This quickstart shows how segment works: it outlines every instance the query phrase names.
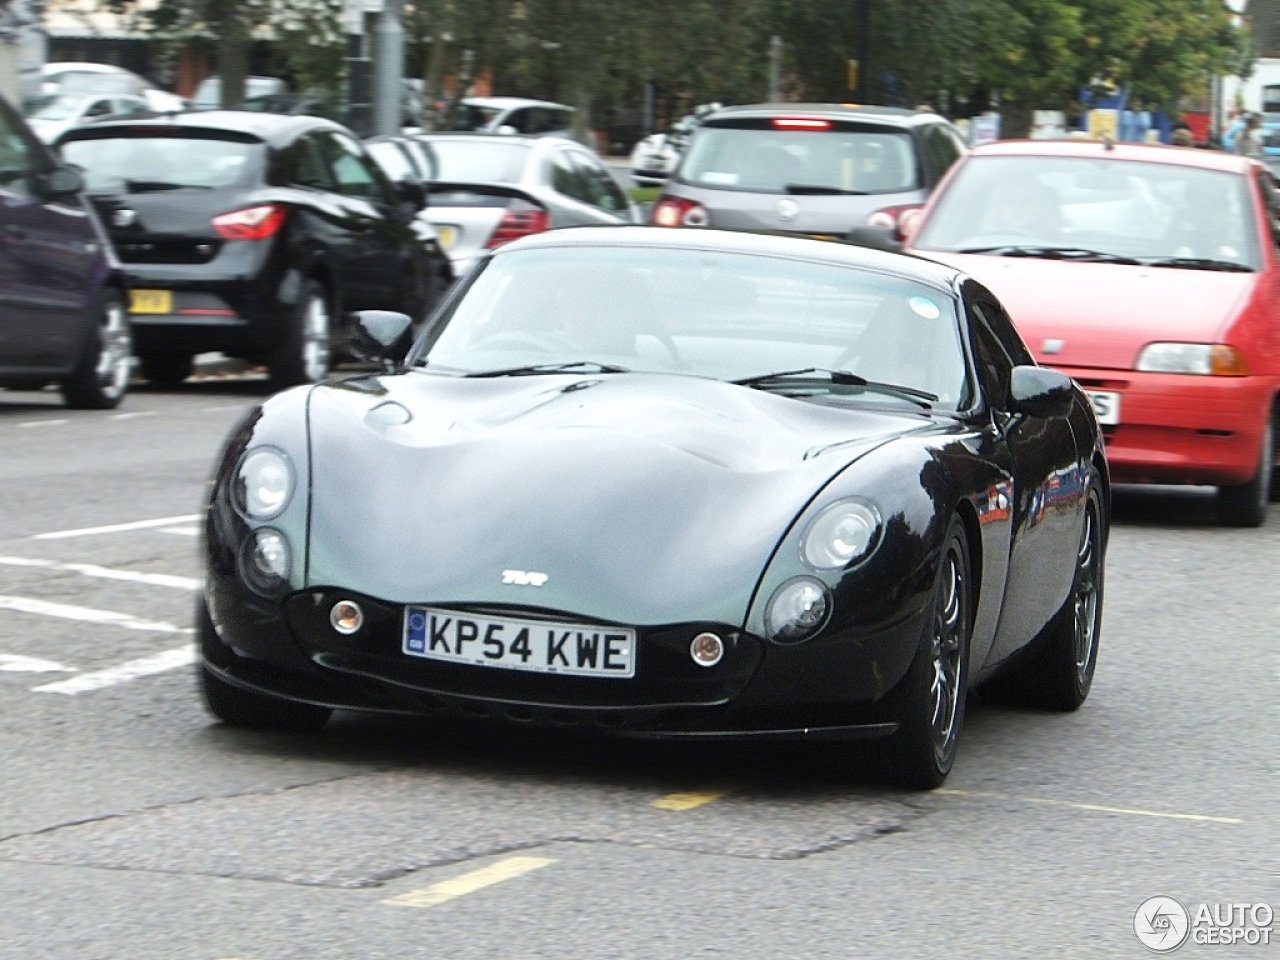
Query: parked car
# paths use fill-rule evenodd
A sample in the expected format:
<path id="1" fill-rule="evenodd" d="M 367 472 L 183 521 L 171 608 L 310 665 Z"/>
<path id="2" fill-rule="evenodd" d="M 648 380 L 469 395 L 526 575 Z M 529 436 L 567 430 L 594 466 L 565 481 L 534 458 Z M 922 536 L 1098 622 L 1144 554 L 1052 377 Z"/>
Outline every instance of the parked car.
<path id="1" fill-rule="evenodd" d="M 40 73 L 40 94 L 68 93 L 131 94 L 141 96 L 147 102 L 148 108 L 157 112 L 176 112 L 187 108 L 187 101 L 179 95 L 157 88 L 144 78 L 124 68 L 108 64 L 86 61 L 54 61 L 43 64 Z"/>
<path id="2" fill-rule="evenodd" d="M 281 386 L 324 379 L 343 349 L 349 311 L 368 308 L 402 310 L 421 320 L 437 302 L 451 278 L 447 257 L 416 234 L 412 224 L 424 200 L 420 189 L 394 188 L 353 133 L 327 119 L 233 111 L 194 111 L 157 118 L 105 122 L 78 127 L 63 135 L 57 146 L 66 160 L 83 168 L 88 192 L 100 214 L 130 282 L 136 349 L 143 375 L 156 384 L 175 384 L 190 375 L 194 354 L 216 351 L 265 363 L 272 383 Z"/>
<path id="3" fill-rule="evenodd" d="M 940 115 L 894 108 L 835 104 L 790 103 L 729 106 L 704 117 L 650 212 L 650 221 L 661 226 L 708 226 L 756 230 L 762 229 L 833 238 L 843 237 L 855 224 L 874 223 L 896 228 L 903 213 L 921 207 L 938 181 L 967 148 L 956 128 Z"/>
<path id="4" fill-rule="evenodd" d="M 71 93 L 54 93 L 31 98 L 24 103 L 24 111 L 29 126 L 43 142 L 51 143 L 66 130 L 90 120 L 111 116 L 123 116 L 150 112 L 150 108 L 143 97 L 131 94 Z"/>
<path id="5" fill-rule="evenodd" d="M 411 153 L 414 172 L 427 179 L 428 203 L 426 211 L 453 263 L 455 274 L 460 275 L 488 250 L 517 237 L 559 227 L 640 222 L 640 213 L 596 154 L 572 140 L 556 137 L 531 137 L 491 134 L 440 133 L 408 135 L 401 143 Z"/>
<path id="6" fill-rule="evenodd" d="M 210 75 L 201 80 L 192 93 L 191 106 L 200 109 L 217 109 L 221 107 L 221 92 L 222 78 L 217 75 Z M 267 96 L 288 94 L 288 85 L 284 80 L 275 77 L 255 76 L 246 76 L 244 80 L 245 99 L 250 99 Z"/>
<path id="7" fill-rule="evenodd" d="M 403 135 L 388 135 L 368 138 L 364 141 L 366 148 L 393 184 L 418 185 L 426 198 L 428 183 L 434 178 L 438 169 L 431 146 Z M 428 202 L 425 200 L 414 221 L 413 225 L 423 243 L 445 252 L 445 245 L 435 225 Z M 451 283 L 454 275 L 451 260 L 447 275 Z"/>
<path id="8" fill-rule="evenodd" d="M 1257 161 L 1220 152 L 1086 141 L 1008 141 L 975 148 L 940 188 L 907 246 L 915 253 L 952 264 L 985 282 L 1002 298 L 1039 360 L 1073 376 L 1090 394 L 1105 435 L 1112 472 L 1117 482 L 1216 485 L 1218 515 L 1224 524 L 1254 526 L 1263 523 L 1280 487 L 1276 479 L 1280 431 L 1280 264 L 1275 191 L 1268 171 Z"/>
<path id="9" fill-rule="evenodd" d="M 654 187 L 663 185 L 675 167 L 693 132 L 704 117 L 722 108 L 722 104 L 717 102 L 700 105 L 672 125 L 668 131 L 656 133 L 645 137 L 636 143 L 631 154 L 630 163 L 633 181 L 640 187 Z"/>
<path id="10" fill-rule="evenodd" d="M 16 109 L 0 97 L 0 388 L 37 389 L 56 382 L 68 407 L 100 409 L 115 408 L 127 393 L 132 359 L 131 330 L 125 303 L 125 286 L 108 241 L 81 190 L 84 184 L 78 171 L 60 162 L 27 126 Z"/>
<path id="11" fill-rule="evenodd" d="M 499 96 L 495 97 L 465 97 L 457 106 L 449 127 L 452 131 L 515 134 L 526 136 L 569 136 L 574 108 L 559 103 L 528 98 Z"/>
<path id="12" fill-rule="evenodd" d="M 358 346 L 381 372 L 276 396 L 250 411 L 219 456 L 206 513 L 205 579 L 196 614 L 204 696 L 213 714 L 229 724 L 300 731 L 320 729 L 337 707 L 661 738 L 832 741 L 879 737 L 887 776 L 908 787 L 936 788 L 952 769 L 971 687 L 1057 710 L 1076 710 L 1088 696 L 1098 656 L 1109 510 L 1107 469 L 1097 424 L 1084 394 L 1066 375 L 1036 365 L 993 294 L 951 267 L 854 246 L 785 236 L 628 226 L 554 231 L 522 238 L 487 254 L 406 355 L 407 316 L 361 313 Z M 1033 492 L 1053 489 L 1052 505 L 1033 518 L 1028 511 Z"/>

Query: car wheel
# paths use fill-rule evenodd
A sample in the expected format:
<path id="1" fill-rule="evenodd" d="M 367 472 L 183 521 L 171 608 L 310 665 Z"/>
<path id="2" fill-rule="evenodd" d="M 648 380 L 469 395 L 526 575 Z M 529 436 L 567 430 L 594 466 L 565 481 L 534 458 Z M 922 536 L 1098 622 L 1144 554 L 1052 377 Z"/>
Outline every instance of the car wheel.
<path id="1" fill-rule="evenodd" d="M 298 304 L 285 337 L 270 355 L 268 365 L 270 385 L 275 389 L 317 382 L 328 376 L 332 365 L 332 319 L 329 301 L 323 287 L 313 279 L 304 283 Z"/>
<path id="2" fill-rule="evenodd" d="M 288 700 L 240 688 L 225 681 L 205 664 L 201 663 L 198 674 L 205 702 L 211 714 L 219 720 L 229 725 L 252 729 L 292 733 L 315 733 L 327 723 L 333 712 L 331 708 Z M 202 651 L 221 642 L 217 639 L 204 600 L 197 602 L 197 617 Z"/>
<path id="3" fill-rule="evenodd" d="M 72 371 L 60 384 L 66 406 L 78 409 L 111 409 L 116 407 L 127 393 L 132 363 L 132 335 L 128 312 L 120 296 L 114 292 L 107 292 L 102 295 L 97 311 L 97 321 L 92 325 L 86 338 L 80 360 Z"/>
<path id="4" fill-rule="evenodd" d="M 176 387 L 190 376 L 194 368 L 194 358 L 190 354 L 145 352 L 139 355 L 139 363 L 143 377 L 154 386 L 164 388 Z"/>
<path id="5" fill-rule="evenodd" d="M 916 789 L 934 789 L 942 784 L 953 766 L 963 722 L 968 681 L 968 659 L 972 612 L 969 551 L 963 524 L 957 516 L 951 522 L 942 551 L 933 590 L 931 616 L 919 648 L 906 676 L 886 700 L 885 718 L 899 723 L 897 732 L 880 745 L 884 773 L 896 785 Z"/>
<path id="6" fill-rule="evenodd" d="M 1266 518 L 1269 504 L 1272 498 L 1272 486 L 1275 472 L 1274 455 L 1278 415 L 1273 411 L 1263 434 L 1257 467 L 1251 480 L 1241 485 L 1219 487 L 1217 492 L 1216 509 L 1218 521 L 1223 525 L 1239 527 L 1256 527 L 1262 525 Z"/>
<path id="7" fill-rule="evenodd" d="M 1096 469 L 1091 467 L 1081 541 L 1078 549 L 1071 591 L 1049 623 L 1028 648 L 1027 659 L 989 685 L 991 699 L 1007 704 L 1073 712 L 1081 706 L 1089 694 L 1096 666 L 1102 619 L 1106 539 L 1100 492 L 1101 479 Z"/>

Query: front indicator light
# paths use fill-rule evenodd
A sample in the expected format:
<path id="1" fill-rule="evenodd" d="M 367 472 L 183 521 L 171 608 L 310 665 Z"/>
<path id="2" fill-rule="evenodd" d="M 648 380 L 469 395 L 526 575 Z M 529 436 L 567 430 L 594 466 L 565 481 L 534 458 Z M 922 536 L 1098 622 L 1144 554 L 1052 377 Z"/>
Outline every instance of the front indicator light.
<path id="1" fill-rule="evenodd" d="M 713 633 L 703 632 L 694 637 L 690 645 L 690 653 L 693 660 L 697 665 L 704 667 L 711 667 L 720 662 L 724 654 L 724 644 L 720 637 Z"/>
<path id="2" fill-rule="evenodd" d="M 337 632 L 344 635 L 352 635 L 360 630 L 364 622 L 364 613 L 360 606 L 352 600 L 340 600 L 331 609 L 329 618 L 332 627 Z"/>
<path id="3" fill-rule="evenodd" d="M 270 527 L 255 529 L 245 540 L 241 554 L 241 571 L 244 579 L 252 589 L 264 596 L 274 595 L 287 586 L 291 569 L 291 553 L 288 542 L 283 533 Z"/>
<path id="4" fill-rule="evenodd" d="M 1247 376 L 1249 372 L 1246 360 L 1237 348 L 1224 344 L 1166 343 L 1148 343 L 1140 352 L 1135 367 L 1138 371 L 1213 376 Z"/>
<path id="5" fill-rule="evenodd" d="M 816 633 L 825 623 L 831 607 L 830 596 L 825 584 L 813 577 L 798 577 L 784 583 L 775 591 L 768 604 L 765 615 L 766 628 L 770 639 L 780 643 L 790 643 L 802 641 Z"/>

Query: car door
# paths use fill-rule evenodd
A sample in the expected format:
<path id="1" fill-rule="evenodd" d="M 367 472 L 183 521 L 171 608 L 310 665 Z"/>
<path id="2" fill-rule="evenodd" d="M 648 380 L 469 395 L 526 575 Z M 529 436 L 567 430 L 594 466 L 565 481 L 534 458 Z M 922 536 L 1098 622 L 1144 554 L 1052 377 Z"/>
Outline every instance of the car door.
<path id="1" fill-rule="evenodd" d="M 1034 364 L 1034 360 L 1013 331 L 1012 323 L 995 299 L 982 295 L 969 302 L 977 364 L 985 395 L 990 399 L 992 424 L 1007 452 L 1012 487 L 998 494 L 1007 498 L 1011 518 L 1008 573 L 1000 620 L 987 663 L 994 664 L 1004 660 L 1044 626 L 1067 594 L 1075 568 L 1075 553 L 1079 543 L 1081 490 L 1078 448 L 1069 421 L 1009 413 L 1005 408 L 1013 366 Z"/>
<path id="2" fill-rule="evenodd" d="M 399 216 L 399 205 L 389 180 L 356 139 L 342 132 L 327 130 L 314 134 L 319 157 L 335 190 L 334 205 L 340 213 L 339 234 L 333 238 L 332 253 L 341 283 L 340 310 L 393 309 L 419 316 L 425 289 L 425 250 L 411 227 L 412 218 Z"/>
<path id="3" fill-rule="evenodd" d="M 103 243 L 83 201 L 77 195 L 45 196 L 42 184 L 56 163 L 8 104 L 0 101 L 0 366 L 61 368 L 71 362 L 82 348 L 90 283 L 104 255 Z"/>

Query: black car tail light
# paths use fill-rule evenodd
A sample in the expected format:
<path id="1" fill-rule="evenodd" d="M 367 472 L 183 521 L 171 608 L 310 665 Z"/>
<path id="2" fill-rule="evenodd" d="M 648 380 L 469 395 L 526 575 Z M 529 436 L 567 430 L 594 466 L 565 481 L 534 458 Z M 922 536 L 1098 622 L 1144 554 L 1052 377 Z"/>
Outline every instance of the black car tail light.
<path id="1" fill-rule="evenodd" d="M 651 209 L 650 220 L 653 225 L 670 227 L 687 226 L 708 226 L 710 221 L 706 209 L 701 204 L 684 198 L 669 196 L 660 198 Z"/>
<path id="2" fill-rule="evenodd" d="M 500 222 L 487 242 L 485 247 L 491 249 L 518 238 L 548 230 L 550 226 L 549 212 L 545 208 L 515 197 L 509 204 Z"/>
<path id="3" fill-rule="evenodd" d="M 273 236 L 283 224 L 286 216 L 286 208 L 281 204 L 267 203 L 243 208 L 215 216 L 211 221 L 214 228 L 222 238 L 230 240 L 262 240 Z"/>

